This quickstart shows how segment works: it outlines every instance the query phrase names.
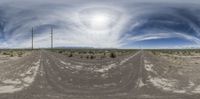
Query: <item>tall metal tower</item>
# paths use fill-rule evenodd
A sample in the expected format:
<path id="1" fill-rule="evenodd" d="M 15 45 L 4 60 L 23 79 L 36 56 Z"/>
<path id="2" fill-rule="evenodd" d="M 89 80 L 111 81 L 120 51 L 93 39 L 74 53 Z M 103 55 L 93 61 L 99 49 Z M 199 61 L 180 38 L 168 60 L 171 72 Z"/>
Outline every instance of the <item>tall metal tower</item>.
<path id="1" fill-rule="evenodd" d="M 51 25 L 51 49 L 53 49 L 53 27 Z"/>
<path id="2" fill-rule="evenodd" d="M 32 26 L 32 28 L 32 51 L 34 48 L 33 42 L 34 30 Z"/>

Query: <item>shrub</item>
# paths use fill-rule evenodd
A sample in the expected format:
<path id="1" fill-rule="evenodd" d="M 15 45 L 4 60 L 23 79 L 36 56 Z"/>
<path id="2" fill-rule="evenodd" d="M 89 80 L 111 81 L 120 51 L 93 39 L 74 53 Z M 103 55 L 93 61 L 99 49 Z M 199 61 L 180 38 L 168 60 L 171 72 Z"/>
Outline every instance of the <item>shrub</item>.
<path id="1" fill-rule="evenodd" d="M 13 57 L 15 55 L 11 54 L 10 53 L 10 57 Z"/>
<path id="2" fill-rule="evenodd" d="M 96 57 L 92 55 L 91 54 L 90 59 L 94 59 Z"/>
<path id="3" fill-rule="evenodd" d="M 73 57 L 73 54 L 71 52 L 68 57 Z"/>
<path id="4" fill-rule="evenodd" d="M 18 57 L 22 57 L 23 53 L 21 52 L 19 52 L 18 55 Z"/>
<path id="5" fill-rule="evenodd" d="M 89 59 L 89 56 L 87 54 L 86 58 Z"/>
<path id="6" fill-rule="evenodd" d="M 4 52 L 3 51 L 3 55 L 10 55 L 8 53 Z"/>
<path id="7" fill-rule="evenodd" d="M 110 52 L 110 57 L 112 58 L 116 58 L 116 54 L 112 52 L 111 54 Z"/>
<path id="8" fill-rule="evenodd" d="M 60 50 L 59 52 L 58 50 L 58 53 L 62 53 L 64 52 Z"/>

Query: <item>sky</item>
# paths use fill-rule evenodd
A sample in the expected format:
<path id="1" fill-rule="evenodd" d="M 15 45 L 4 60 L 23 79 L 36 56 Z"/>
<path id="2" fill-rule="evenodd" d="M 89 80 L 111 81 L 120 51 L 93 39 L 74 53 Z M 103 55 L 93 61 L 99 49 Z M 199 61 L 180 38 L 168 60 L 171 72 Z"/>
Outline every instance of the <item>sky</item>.
<path id="1" fill-rule="evenodd" d="M 34 33 L 34 48 L 47 48 L 51 46 L 50 38 L 51 26 L 53 29 L 54 47 L 83 47 L 106 48 L 200 48 L 200 0 L 0 0 L 0 48 L 30 48 L 32 39 L 31 36 L 31 30 L 33 27 Z"/>

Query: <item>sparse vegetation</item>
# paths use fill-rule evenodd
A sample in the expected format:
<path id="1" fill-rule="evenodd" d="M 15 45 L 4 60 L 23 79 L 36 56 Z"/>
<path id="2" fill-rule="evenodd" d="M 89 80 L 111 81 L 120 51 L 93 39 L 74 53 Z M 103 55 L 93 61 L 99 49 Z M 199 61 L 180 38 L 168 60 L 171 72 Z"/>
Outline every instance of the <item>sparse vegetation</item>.
<path id="1" fill-rule="evenodd" d="M 94 59 L 95 58 L 92 54 L 90 57 L 90 59 Z"/>
<path id="2" fill-rule="evenodd" d="M 73 57 L 73 54 L 71 52 L 68 57 Z"/>
<path id="3" fill-rule="evenodd" d="M 8 50 L 6 49 L 2 50 L 0 50 L 0 55 L 12 57 L 21 57 L 27 53 L 28 51 L 29 53 L 29 50 L 17 49 L 12 49 L 14 50 L 10 49 Z"/>
<path id="4" fill-rule="evenodd" d="M 134 86 L 138 86 L 138 81 L 142 76 L 141 82 L 143 86 L 144 90 L 151 88 L 154 92 L 154 86 L 157 92 L 158 87 L 154 85 L 155 81 L 160 81 L 157 83 L 161 83 L 162 88 L 168 88 L 167 84 L 173 82 L 172 88 L 188 88 L 188 82 L 190 81 L 195 85 L 190 88 L 192 88 L 200 84 L 198 83 L 199 77 L 196 75 L 199 75 L 199 61 L 200 57 L 184 57 L 192 55 L 196 56 L 200 55 L 199 51 L 181 50 L 145 50 L 134 54 L 138 50 L 118 50 L 114 49 L 110 50 L 106 49 L 87 49 L 89 50 L 81 49 L 77 49 L 73 50 L 67 49 L 52 49 L 53 52 L 45 51 L 40 51 L 33 54 L 24 58 L 20 59 L 20 62 L 15 60 L 7 64 L 2 64 L 2 74 L 8 74 L 9 79 L 18 79 L 23 82 L 16 85 L 28 84 L 24 81 L 28 76 L 30 77 L 36 73 L 41 73 L 43 74 L 40 79 L 35 79 L 36 84 L 33 83 L 29 90 L 31 92 L 37 88 L 38 88 L 38 85 L 49 86 L 52 88 L 61 88 L 61 90 L 66 88 L 67 92 L 70 92 L 69 88 L 75 88 L 78 94 L 85 94 L 84 87 L 89 92 L 92 94 L 86 94 L 87 95 L 93 95 L 94 91 L 96 96 L 100 90 L 106 91 L 103 94 L 110 95 L 110 91 L 117 90 L 117 95 L 119 91 L 120 92 L 126 93 L 130 90 L 132 93 L 132 90 L 139 90 Z M 3 55 L 7 57 L 13 57 L 17 56 L 20 57 L 24 55 L 25 51 L 6 50 L 0 52 Z M 42 68 L 38 69 L 39 71 L 31 69 L 35 67 L 36 61 L 37 58 L 37 67 L 42 66 Z M 46 91 L 46 87 L 41 87 L 41 92 Z M 44 83 L 38 80 L 46 81 L 50 81 L 50 83 Z M 29 61 L 31 65 L 26 65 Z M 72 91 L 76 96 L 76 91 Z M 20 76 L 23 74 L 28 73 L 24 76 Z M 183 56 L 182 60 L 180 56 Z M 138 74 L 142 75 L 136 76 Z M 127 92 L 122 92 L 125 90 Z M 185 84 L 180 83 L 184 82 Z M 9 58 L 14 59 L 16 58 Z M 136 87 L 141 88 L 143 87 Z M 102 93 L 99 94 L 102 95 Z"/>
<path id="5" fill-rule="evenodd" d="M 134 53 L 138 50 L 121 49 L 55 49 L 51 50 L 51 51 L 59 53 L 65 55 L 69 57 L 84 59 L 89 60 L 96 60 L 109 59 L 109 58 L 111 59 L 118 58 L 120 57 L 129 55 Z"/>
<path id="6" fill-rule="evenodd" d="M 174 55 L 189 56 L 196 56 L 194 55 L 200 54 L 200 50 L 198 49 L 161 49 L 159 50 L 149 50 L 153 53 L 151 54 L 158 55 L 164 54 L 167 55 L 167 54 Z"/>
<path id="7" fill-rule="evenodd" d="M 110 57 L 112 58 L 116 58 L 116 54 L 112 52 L 111 54 L 110 52 Z"/>

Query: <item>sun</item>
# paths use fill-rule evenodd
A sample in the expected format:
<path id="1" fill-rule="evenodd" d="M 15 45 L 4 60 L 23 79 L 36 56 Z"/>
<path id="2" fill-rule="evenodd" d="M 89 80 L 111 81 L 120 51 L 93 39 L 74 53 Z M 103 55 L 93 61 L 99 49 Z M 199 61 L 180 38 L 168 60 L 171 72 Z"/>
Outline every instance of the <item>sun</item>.
<path id="1" fill-rule="evenodd" d="M 117 11 L 111 9 L 99 8 L 91 8 L 89 9 L 85 9 L 80 12 L 79 15 L 80 20 L 84 27 L 86 27 L 86 29 L 98 31 L 101 31 L 108 30 L 114 27 L 118 21 L 116 20 L 118 20 L 120 16 Z"/>
<path id="2" fill-rule="evenodd" d="M 108 15 L 104 13 L 98 13 L 91 15 L 91 17 L 89 21 L 89 23 L 90 27 L 97 30 L 101 30 L 104 29 L 109 28 L 109 26 L 111 23 L 112 18 L 111 20 L 109 16 L 110 15 Z"/>

